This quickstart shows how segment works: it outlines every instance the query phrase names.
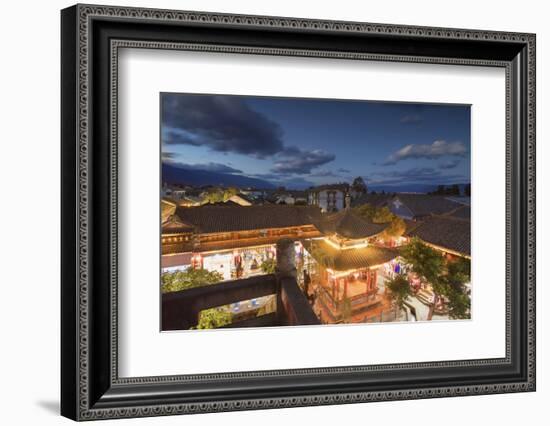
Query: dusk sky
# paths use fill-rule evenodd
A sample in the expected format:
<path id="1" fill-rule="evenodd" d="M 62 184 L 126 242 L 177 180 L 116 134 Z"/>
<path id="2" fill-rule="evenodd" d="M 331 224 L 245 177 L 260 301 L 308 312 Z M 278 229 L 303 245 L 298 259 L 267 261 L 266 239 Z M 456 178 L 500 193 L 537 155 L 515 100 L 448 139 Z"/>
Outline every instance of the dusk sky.
<path id="1" fill-rule="evenodd" d="M 447 105 L 313 99 L 209 95 L 161 94 L 161 136 L 163 161 L 183 168 L 244 175 L 265 180 L 289 188 L 300 189 L 324 183 L 351 182 L 356 176 L 362 176 L 370 188 L 406 189 L 412 185 L 438 185 L 470 182 L 470 107 L 463 105 Z"/>

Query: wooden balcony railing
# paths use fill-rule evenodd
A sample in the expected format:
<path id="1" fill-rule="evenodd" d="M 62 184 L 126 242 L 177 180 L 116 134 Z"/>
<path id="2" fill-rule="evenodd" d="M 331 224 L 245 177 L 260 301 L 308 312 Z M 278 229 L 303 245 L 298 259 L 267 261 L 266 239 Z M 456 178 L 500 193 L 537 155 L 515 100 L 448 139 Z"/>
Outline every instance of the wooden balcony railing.
<path id="1" fill-rule="evenodd" d="M 174 292 L 162 294 L 162 331 L 189 329 L 197 325 L 199 314 L 202 310 L 269 295 L 276 294 L 277 306 L 275 315 L 271 314 L 231 324 L 226 327 L 248 327 L 284 325 L 312 325 L 320 323 L 310 306 L 308 301 L 296 282 L 296 270 L 294 262 L 295 255 L 293 241 L 288 239 L 278 240 L 277 247 L 277 264 L 276 273 L 210 285 Z"/>

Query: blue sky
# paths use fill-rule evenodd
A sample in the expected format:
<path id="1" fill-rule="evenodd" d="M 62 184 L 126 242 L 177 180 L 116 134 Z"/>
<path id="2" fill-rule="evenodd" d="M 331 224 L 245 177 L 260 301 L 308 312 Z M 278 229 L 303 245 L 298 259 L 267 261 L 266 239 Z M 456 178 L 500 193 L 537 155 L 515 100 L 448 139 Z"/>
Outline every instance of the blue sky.
<path id="1" fill-rule="evenodd" d="M 470 107 L 466 105 L 402 103 L 340 100 L 212 95 L 170 94 L 162 93 L 161 98 L 161 137 L 163 160 L 184 168 L 239 174 L 263 179 L 275 184 L 300 189 L 313 185 L 345 181 L 350 182 L 357 176 L 362 176 L 371 188 L 399 189 L 416 185 L 432 185 L 470 182 Z"/>

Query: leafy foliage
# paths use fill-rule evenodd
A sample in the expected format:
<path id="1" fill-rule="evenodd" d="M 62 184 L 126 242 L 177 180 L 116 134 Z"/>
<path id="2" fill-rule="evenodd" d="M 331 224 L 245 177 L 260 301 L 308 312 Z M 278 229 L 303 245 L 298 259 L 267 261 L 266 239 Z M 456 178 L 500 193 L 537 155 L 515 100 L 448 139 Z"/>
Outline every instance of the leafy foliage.
<path id="1" fill-rule="evenodd" d="M 168 272 L 162 273 L 161 280 L 162 284 L 161 287 L 162 293 L 174 292 L 216 283 L 222 281 L 223 277 L 221 274 L 216 271 L 209 271 L 205 269 L 196 269 L 190 268 L 185 271 Z"/>
<path id="2" fill-rule="evenodd" d="M 363 218 L 371 221 L 376 211 L 376 208 L 370 204 L 367 203 L 353 208 L 353 211 L 359 216 Z"/>
<path id="3" fill-rule="evenodd" d="M 412 290 L 407 277 L 405 274 L 396 274 L 393 279 L 387 281 L 385 285 L 389 289 L 391 293 L 391 297 L 394 302 L 399 308 L 403 308 L 405 302 L 408 297 L 412 295 Z"/>
<path id="4" fill-rule="evenodd" d="M 441 279 L 444 269 L 444 259 L 441 253 L 423 243 L 416 237 L 411 240 L 409 244 L 403 247 L 401 254 L 406 263 L 410 264 L 412 271 L 416 273 L 432 284 L 435 292 L 441 294 L 440 288 Z"/>
<path id="5" fill-rule="evenodd" d="M 208 191 L 203 197 L 203 203 L 209 203 L 214 204 L 228 201 L 231 197 L 239 193 L 239 189 L 232 187 L 226 189 L 220 188 L 213 188 Z"/>
<path id="6" fill-rule="evenodd" d="M 449 317 L 456 319 L 466 319 L 470 317 L 471 301 L 470 296 L 461 291 L 459 291 L 453 288 L 449 288 L 446 296 L 448 300 L 447 306 L 448 310 Z"/>
<path id="7" fill-rule="evenodd" d="M 464 258 L 460 258 L 453 261 L 447 262 L 447 274 L 443 277 L 445 284 L 445 290 L 444 294 L 448 300 L 447 306 L 449 310 L 449 315 L 451 318 L 460 319 L 468 318 L 469 316 L 471 305 L 471 301 L 470 296 L 466 294 L 465 283 L 470 281 L 471 277 L 471 264 L 470 260 Z"/>
<path id="8" fill-rule="evenodd" d="M 354 179 L 351 186 L 353 190 L 357 193 L 362 194 L 366 194 L 367 192 L 367 187 L 365 183 L 363 178 L 359 176 Z"/>
<path id="9" fill-rule="evenodd" d="M 223 308 L 212 308 L 201 311 L 199 315 L 199 320 L 196 329 L 211 329 L 220 327 L 231 323 L 232 319 L 232 315 L 231 312 Z"/>
<path id="10" fill-rule="evenodd" d="M 392 220 L 389 226 L 384 230 L 384 234 L 389 237 L 399 237 L 403 235 L 405 233 L 406 229 L 406 225 L 403 219 L 397 216 L 395 216 Z"/>
<path id="11" fill-rule="evenodd" d="M 382 223 L 390 223 L 394 218 L 395 217 L 388 207 L 383 207 L 379 208 L 376 208 L 374 214 L 372 218 L 372 222 L 375 223 L 381 224 Z"/>
<path id="12" fill-rule="evenodd" d="M 416 273 L 432 285 L 434 292 L 439 296 L 444 296 L 447 300 L 447 306 L 450 318 L 461 319 L 468 318 L 470 313 L 470 296 L 466 294 L 465 283 L 470 281 L 470 271 L 471 267 L 469 259 L 461 258 L 451 260 L 447 260 L 437 251 L 426 245 L 416 238 L 413 238 L 411 242 L 403 248 L 401 255 L 406 263 L 410 264 L 412 271 Z"/>
<path id="13" fill-rule="evenodd" d="M 396 217 L 390 210 L 388 207 L 384 207 L 378 208 L 367 203 L 354 208 L 353 207 L 353 211 L 359 216 L 365 219 L 374 223 L 389 223 L 393 221 Z"/>
<path id="14" fill-rule="evenodd" d="M 263 261 L 260 266 L 261 269 L 264 273 L 269 274 L 275 273 L 276 265 L 276 260 L 274 259 L 268 259 L 264 261 Z"/>

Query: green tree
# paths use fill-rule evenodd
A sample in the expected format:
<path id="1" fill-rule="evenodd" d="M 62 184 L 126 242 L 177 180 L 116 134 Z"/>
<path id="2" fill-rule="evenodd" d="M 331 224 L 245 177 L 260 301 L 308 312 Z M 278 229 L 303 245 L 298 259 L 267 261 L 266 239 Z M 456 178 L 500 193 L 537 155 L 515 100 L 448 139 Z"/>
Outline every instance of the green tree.
<path id="1" fill-rule="evenodd" d="M 376 208 L 370 204 L 366 203 L 366 204 L 361 205 L 352 209 L 354 213 L 355 213 L 360 217 L 367 220 L 372 220 L 373 217 L 376 211 Z"/>
<path id="2" fill-rule="evenodd" d="M 209 271 L 205 269 L 196 269 L 190 268 L 184 271 L 166 272 L 161 275 L 161 283 L 162 281 L 161 289 L 162 293 L 174 292 L 216 283 L 222 281 L 223 277 L 221 274 L 216 271 Z"/>
<path id="3" fill-rule="evenodd" d="M 393 220 L 394 216 L 393 214 L 388 207 L 382 207 L 376 209 L 374 214 L 372 218 L 372 222 L 375 223 L 381 224 L 382 223 L 389 223 Z"/>
<path id="4" fill-rule="evenodd" d="M 426 281 L 431 284 L 436 296 L 437 300 L 443 295 L 447 301 L 447 307 L 450 318 L 460 319 L 469 318 L 471 301 L 469 296 L 466 292 L 465 283 L 470 281 L 470 271 L 471 267 L 469 259 L 461 258 L 451 260 L 447 260 L 437 251 L 426 245 L 415 237 L 411 242 L 401 250 L 401 255 L 405 262 L 411 265 L 411 269 Z"/>
<path id="5" fill-rule="evenodd" d="M 203 196 L 203 202 L 206 204 L 210 203 L 211 204 L 226 202 L 234 195 L 238 194 L 239 190 L 234 187 L 230 187 L 226 189 L 220 188 L 212 188 L 207 191 Z"/>
<path id="6" fill-rule="evenodd" d="M 208 190 L 204 195 L 203 193 L 203 202 L 207 204 L 213 204 L 221 202 L 223 202 L 223 191 L 222 191 L 218 188 L 213 188 Z"/>
<path id="7" fill-rule="evenodd" d="M 394 238 L 402 236 L 405 233 L 406 229 L 406 224 L 403 219 L 397 216 L 394 216 L 389 226 L 384 230 L 384 234 L 389 237 L 393 237 Z"/>
<path id="8" fill-rule="evenodd" d="M 366 194 L 367 192 L 367 186 L 365 183 L 363 178 L 359 176 L 354 179 L 351 186 L 353 191 L 354 191 L 358 194 Z"/>
<path id="9" fill-rule="evenodd" d="M 405 274 L 396 274 L 393 279 L 388 280 L 385 285 L 390 291 L 390 295 L 393 302 L 399 309 L 403 309 L 404 304 L 408 297 L 412 295 L 412 290 L 409 282 Z"/>
<path id="10" fill-rule="evenodd" d="M 231 197 L 238 194 L 239 192 L 240 191 L 236 188 L 234 187 L 230 187 L 223 191 L 222 197 L 224 202 L 228 201 Z"/>
<path id="11" fill-rule="evenodd" d="M 458 259 L 447 262 L 447 272 L 443 278 L 444 282 L 444 294 L 448 301 L 447 305 L 450 318 L 463 319 L 470 317 L 471 301 L 470 296 L 466 292 L 465 283 L 469 282 L 471 278 L 471 264 L 469 259 L 463 258 Z"/>
<path id="12" fill-rule="evenodd" d="M 444 291 L 442 277 L 444 271 L 445 261 L 441 253 L 425 244 L 415 237 L 408 244 L 402 248 L 401 255 L 407 264 L 411 265 L 411 269 L 426 281 L 431 284 L 436 295 L 441 295 Z"/>
<path id="13" fill-rule="evenodd" d="M 231 312 L 226 309 L 222 307 L 220 308 L 214 308 L 208 309 L 201 311 L 199 315 L 199 320 L 196 329 L 209 329 L 218 328 L 225 325 L 230 324 L 232 320 L 232 316 Z"/>
<path id="14" fill-rule="evenodd" d="M 448 301 L 447 304 L 448 314 L 450 318 L 457 319 L 466 319 L 470 318 L 471 301 L 470 296 L 463 292 L 457 290 L 453 288 L 449 288 L 446 297 Z"/>
<path id="15" fill-rule="evenodd" d="M 268 259 L 264 261 L 263 261 L 260 266 L 261 269 L 264 273 L 269 274 L 275 273 L 276 265 L 276 260 L 274 259 Z"/>

